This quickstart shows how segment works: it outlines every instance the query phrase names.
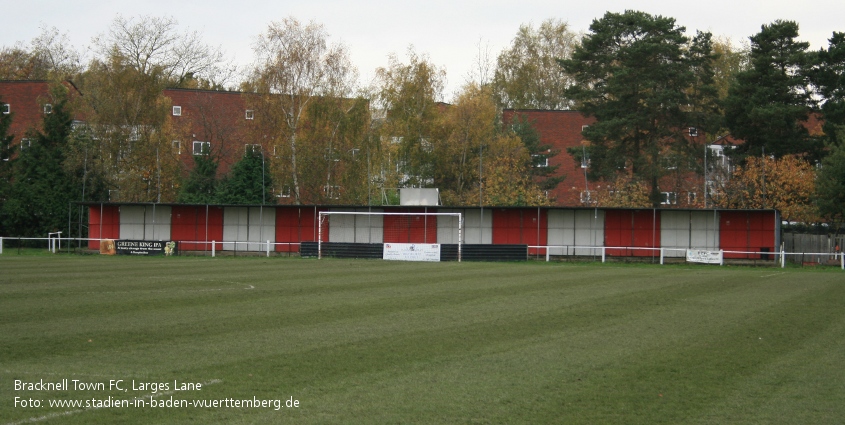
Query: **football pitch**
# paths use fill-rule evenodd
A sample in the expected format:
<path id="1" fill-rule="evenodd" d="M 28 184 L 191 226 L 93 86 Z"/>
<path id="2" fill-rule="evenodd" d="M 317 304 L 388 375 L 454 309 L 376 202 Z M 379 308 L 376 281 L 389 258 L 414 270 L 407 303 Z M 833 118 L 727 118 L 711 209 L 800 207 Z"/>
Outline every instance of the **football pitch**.
<path id="1" fill-rule="evenodd" d="M 545 263 L 409 263 L 369 260 L 274 258 L 149 258 L 59 255 L 29 256 L 4 255 L 0 257 L 0 424 L 212 424 L 488 423 L 517 424 L 759 424 L 840 423 L 845 414 L 845 273 L 837 269 L 812 270 L 714 266 Z"/>

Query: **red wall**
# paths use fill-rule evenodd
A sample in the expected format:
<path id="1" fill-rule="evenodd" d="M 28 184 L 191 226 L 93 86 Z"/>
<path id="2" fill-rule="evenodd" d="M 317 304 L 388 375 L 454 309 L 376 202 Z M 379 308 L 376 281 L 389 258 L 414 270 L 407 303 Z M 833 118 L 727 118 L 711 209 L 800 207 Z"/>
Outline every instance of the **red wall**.
<path id="1" fill-rule="evenodd" d="M 437 243 L 437 216 L 408 216 L 386 215 L 383 218 L 384 233 L 383 240 L 386 243 Z M 389 211 L 392 212 L 437 212 L 433 210 L 421 210 L 408 209 L 404 210 Z"/>
<path id="2" fill-rule="evenodd" d="M 660 226 L 660 212 L 656 210 L 605 210 L 605 247 L 612 247 L 659 248 L 661 239 Z M 646 257 L 660 255 L 658 251 L 635 249 L 607 249 L 606 254 L 610 256 L 635 256 Z"/>
<path id="3" fill-rule="evenodd" d="M 547 211 L 543 209 L 532 208 L 528 209 L 493 209 L 493 244 L 517 244 L 538 245 L 546 245 L 548 232 Z M 530 248 L 528 254 L 545 255 L 545 249 Z"/>
<path id="4" fill-rule="evenodd" d="M 171 239 L 180 242 L 177 249 L 188 251 L 211 251 L 211 244 L 205 243 L 181 243 L 181 241 L 223 241 L 223 208 L 212 206 L 195 206 L 173 205 L 171 219 Z M 220 244 L 215 249 L 221 249 Z M 206 215 L 209 217 L 206 223 Z"/>
<path id="5" fill-rule="evenodd" d="M 774 212 L 756 211 L 720 211 L 720 248 L 725 251 L 761 252 L 767 250 L 771 252 L 775 252 L 775 216 Z M 759 254 L 725 253 L 724 258 L 736 258 L 759 259 L 763 256 Z"/>
<path id="6" fill-rule="evenodd" d="M 277 244 L 275 250 L 278 252 L 299 252 L 299 245 L 293 245 L 305 241 L 316 241 L 318 237 L 318 233 L 316 223 L 320 211 L 327 210 L 323 208 L 307 207 L 288 207 L 280 206 L 276 208 L 276 240 Z M 328 242 L 329 236 L 328 221 L 326 220 L 323 224 L 322 242 Z M 292 245 L 281 245 L 278 243 L 291 243 Z"/>
<path id="7" fill-rule="evenodd" d="M 89 238 L 98 239 L 119 239 L 120 235 L 120 211 L 118 206 L 93 205 L 89 207 Z M 99 250 L 100 246 L 100 241 L 88 241 L 89 249 Z"/>

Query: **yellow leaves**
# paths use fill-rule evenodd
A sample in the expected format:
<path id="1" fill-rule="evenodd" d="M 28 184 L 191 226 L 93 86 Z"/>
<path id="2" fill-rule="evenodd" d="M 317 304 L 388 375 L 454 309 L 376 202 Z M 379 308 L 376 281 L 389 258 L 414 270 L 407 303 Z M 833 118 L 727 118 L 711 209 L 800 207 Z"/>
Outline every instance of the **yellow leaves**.
<path id="1" fill-rule="evenodd" d="M 712 194 L 716 206 L 721 208 L 764 209 L 773 208 L 779 210 L 784 220 L 811 223 L 818 221 L 818 214 L 812 201 L 815 188 L 815 170 L 811 164 L 799 156 L 791 155 L 777 159 L 750 157 L 743 167 L 739 167 L 730 175 L 730 180 Z"/>
<path id="2" fill-rule="evenodd" d="M 645 183 L 635 179 L 627 173 L 620 173 L 613 182 L 598 187 L 591 194 L 591 198 L 597 202 L 596 206 L 603 207 L 644 208 L 652 205 L 649 195 L 649 186 Z"/>

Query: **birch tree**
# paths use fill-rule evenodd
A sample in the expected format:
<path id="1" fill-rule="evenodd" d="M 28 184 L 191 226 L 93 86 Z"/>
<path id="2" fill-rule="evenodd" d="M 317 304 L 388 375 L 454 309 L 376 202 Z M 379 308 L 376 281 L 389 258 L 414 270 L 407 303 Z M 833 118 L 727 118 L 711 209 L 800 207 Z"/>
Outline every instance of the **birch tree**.
<path id="1" fill-rule="evenodd" d="M 274 163 L 273 178 L 280 185 L 289 185 L 295 203 L 303 203 L 303 165 L 300 160 L 309 148 L 308 131 L 308 118 L 309 108 L 320 99 L 343 99 L 353 96 L 357 79 L 357 71 L 351 63 L 346 47 L 340 44 L 329 44 L 327 32 L 322 25 L 313 22 L 304 24 L 289 16 L 280 22 L 272 22 L 258 38 L 254 48 L 257 59 L 246 89 L 259 95 L 253 99 L 261 139 L 269 140 L 277 159 Z M 343 109 L 343 101 L 334 105 Z"/>

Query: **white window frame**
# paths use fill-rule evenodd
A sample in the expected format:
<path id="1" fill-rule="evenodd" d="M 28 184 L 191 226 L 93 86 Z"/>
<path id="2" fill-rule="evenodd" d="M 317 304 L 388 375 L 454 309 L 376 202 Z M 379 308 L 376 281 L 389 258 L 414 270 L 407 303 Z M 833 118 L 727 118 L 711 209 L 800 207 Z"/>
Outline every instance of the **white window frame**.
<path id="1" fill-rule="evenodd" d="M 545 168 L 549 167 L 549 159 L 547 154 L 532 154 L 531 156 L 533 160 L 532 162 L 535 169 L 536 168 Z M 542 158 L 543 160 L 538 163 L 537 158 Z"/>
<path id="2" fill-rule="evenodd" d="M 202 141 L 193 141 L 192 147 L 192 151 L 193 155 L 203 155 L 203 147 L 206 146 L 208 147 L 208 151 L 210 154 L 211 147 L 210 142 Z M 199 145 L 199 149 L 198 151 L 198 147 Z"/>
<path id="3" fill-rule="evenodd" d="M 254 120 L 254 110 L 249 109 L 245 111 L 245 119 L 248 120 Z"/>
<path id="4" fill-rule="evenodd" d="M 593 196 L 592 195 L 594 191 L 581 191 L 580 194 L 580 199 L 582 204 L 593 204 L 597 202 L 591 198 L 593 198 Z"/>
<path id="5" fill-rule="evenodd" d="M 339 196 L 340 190 L 340 186 L 336 185 L 324 185 L 323 189 L 324 193 L 325 194 L 327 199 L 338 199 L 341 197 Z"/>
<path id="6" fill-rule="evenodd" d="M 661 205 L 677 205 L 677 193 L 675 192 L 661 192 Z"/>
<path id="7" fill-rule="evenodd" d="M 172 115 L 175 116 L 181 116 L 182 114 L 182 107 L 177 105 L 174 105 L 172 108 Z"/>
<path id="8" fill-rule="evenodd" d="M 697 200 L 697 192 L 688 192 L 688 205 L 694 205 Z"/>
<path id="9" fill-rule="evenodd" d="M 46 103 L 48 104 L 44 104 L 43 109 L 43 113 L 46 114 L 51 114 L 52 112 L 52 104 Z"/>
<path id="10" fill-rule="evenodd" d="M 588 127 L 589 129 L 590 125 L 582 125 L 581 130 L 582 134 Z"/>
<path id="11" fill-rule="evenodd" d="M 690 137 L 697 137 L 698 135 L 698 131 L 697 127 L 689 127 L 688 129 L 688 133 Z"/>
<path id="12" fill-rule="evenodd" d="M 181 154 L 181 141 L 179 140 L 173 140 L 172 143 L 172 148 L 175 152 L 177 154 Z"/>
<path id="13" fill-rule="evenodd" d="M 6 103 L 3 103 L 2 106 L 2 113 L 5 114 L 10 114 L 10 104 Z"/>
<path id="14" fill-rule="evenodd" d="M 263 150 L 260 144 L 245 144 L 244 156 L 248 153 L 253 153 L 257 151 L 260 153 L 264 151 Z"/>
<path id="15" fill-rule="evenodd" d="M 281 190 L 277 196 L 277 197 L 282 198 L 290 198 L 291 196 L 291 188 L 289 185 L 285 185 Z"/>
<path id="16" fill-rule="evenodd" d="M 32 146 L 32 140 L 28 138 L 23 138 L 20 140 L 19 147 L 20 151 L 23 151 Z"/>

